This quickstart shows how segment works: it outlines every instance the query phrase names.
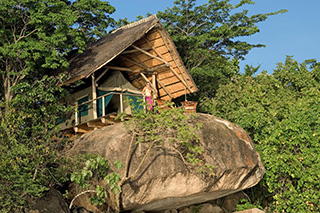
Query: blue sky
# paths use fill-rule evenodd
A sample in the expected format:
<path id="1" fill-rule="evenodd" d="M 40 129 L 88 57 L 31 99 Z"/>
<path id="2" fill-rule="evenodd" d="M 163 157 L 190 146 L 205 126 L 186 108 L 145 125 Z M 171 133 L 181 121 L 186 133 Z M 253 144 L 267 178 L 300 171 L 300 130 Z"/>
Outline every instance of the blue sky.
<path id="1" fill-rule="evenodd" d="M 256 48 L 250 51 L 245 60 L 240 63 L 241 71 L 246 64 L 256 66 L 261 65 L 260 71 L 266 70 L 271 74 L 276 67 L 276 63 L 285 61 L 286 55 L 291 56 L 300 63 L 307 59 L 316 59 L 320 62 L 320 0 L 310 0 L 306 1 L 296 0 L 256 0 L 255 4 L 244 7 L 244 9 L 248 9 L 250 15 L 261 13 L 275 12 L 281 9 L 288 9 L 287 13 L 275 15 L 270 17 L 264 22 L 257 24 L 261 32 L 249 37 L 242 39 L 254 44 L 265 44 L 266 48 Z M 107 0 L 116 8 L 116 12 L 112 15 L 116 19 L 127 17 L 131 21 L 135 21 L 137 15 L 145 16 L 148 12 L 155 14 L 159 11 L 163 11 L 168 7 L 172 7 L 174 0 Z M 207 0 L 198 0 L 199 5 L 207 2 Z M 237 3 L 241 0 L 230 0 L 233 4 Z"/>

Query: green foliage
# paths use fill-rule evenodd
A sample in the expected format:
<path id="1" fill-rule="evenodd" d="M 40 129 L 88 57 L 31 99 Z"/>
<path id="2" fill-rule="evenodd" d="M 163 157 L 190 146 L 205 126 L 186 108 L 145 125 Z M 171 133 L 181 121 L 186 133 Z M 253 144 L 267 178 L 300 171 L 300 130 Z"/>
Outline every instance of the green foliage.
<path id="1" fill-rule="evenodd" d="M 255 201 L 267 199 L 270 210 L 277 212 L 318 212 L 320 207 L 320 187 L 318 182 L 320 175 L 319 171 L 320 161 L 319 149 L 320 145 L 320 104 L 320 82 L 318 77 L 320 72 L 318 63 L 311 63 L 307 61 L 300 64 L 288 56 L 285 63 L 279 63 L 273 74 L 261 73 L 255 77 L 246 75 L 240 76 L 228 84 L 219 88 L 216 98 L 207 104 L 212 113 L 236 123 L 243 127 L 251 136 L 267 170 L 262 182 L 254 189 L 261 192 L 259 197 L 251 198 Z"/>
<path id="2" fill-rule="evenodd" d="M 257 208 L 262 210 L 262 207 L 258 204 L 254 204 L 250 203 L 247 199 L 241 199 L 237 204 L 237 211 L 242 211 L 250 209 Z"/>
<path id="3" fill-rule="evenodd" d="M 70 180 L 76 183 L 83 189 L 91 189 L 95 191 L 95 196 L 91 197 L 90 200 L 93 205 L 101 205 L 105 203 L 108 196 L 108 194 L 106 186 L 98 185 L 94 185 L 93 180 L 99 182 L 104 179 L 106 185 L 108 185 L 111 190 L 116 194 L 121 192 L 121 188 L 119 187 L 118 183 L 121 179 L 120 174 L 116 173 L 111 169 L 108 161 L 102 157 L 98 155 L 99 156 L 91 156 L 91 158 L 87 160 L 84 167 L 80 171 L 76 171 L 71 174 Z M 117 161 L 114 164 L 117 169 L 119 169 L 123 166 L 121 162 Z"/>
<path id="4" fill-rule="evenodd" d="M 8 101 L 12 100 L 14 93 L 11 88 L 23 82 L 33 82 L 46 74 L 52 74 L 52 69 L 66 69 L 68 66 L 66 55 L 71 51 L 75 49 L 83 50 L 87 43 L 106 33 L 106 28 L 114 21 L 108 16 L 116 10 L 106 2 L 98 0 L 78 0 L 74 1 L 64 0 L 51 0 L 45 1 L 23 0 L 2 0 L 0 3 L 0 23 L 1 27 L 0 34 L 0 57 L 1 61 L 0 68 L 0 72 L 1 76 L 0 81 L 0 96 Z"/>
<path id="5" fill-rule="evenodd" d="M 192 166 L 196 166 L 200 172 L 205 174 L 214 175 L 213 170 L 214 166 L 206 164 L 201 155 L 204 151 L 199 142 L 200 140 L 198 133 L 198 131 L 202 125 L 199 123 L 193 124 L 192 120 L 196 119 L 196 114 L 185 114 L 183 108 L 179 108 L 173 107 L 173 103 L 169 102 L 165 105 L 167 108 L 162 109 L 158 106 L 155 106 L 152 112 L 147 113 L 142 110 L 138 110 L 133 113 L 132 118 L 125 122 L 126 127 L 133 135 L 137 144 L 142 143 L 149 144 L 149 149 L 161 146 L 162 147 L 176 152 L 186 165 Z"/>
<path id="6" fill-rule="evenodd" d="M 56 100 L 52 94 L 60 92 L 60 88 L 55 87 L 52 83 L 53 78 L 44 77 L 41 81 L 37 81 L 32 85 L 21 84 L 16 89 L 20 91 L 11 102 L 8 109 L 1 112 L 0 117 L 0 212 L 16 212 L 27 206 L 26 200 L 29 200 L 41 196 L 43 192 L 47 190 L 49 186 L 59 185 L 66 180 L 61 172 L 56 168 L 60 163 L 60 159 L 59 151 L 67 144 L 67 140 L 63 139 L 58 133 L 58 129 L 55 124 L 58 112 L 63 111 L 63 107 L 56 103 Z M 0 102 L 4 106 L 5 102 Z"/>
<path id="7" fill-rule="evenodd" d="M 257 14 L 249 16 L 247 10 L 241 10 L 241 7 L 248 4 L 254 4 L 254 2 L 249 0 L 241 1 L 236 5 L 232 5 L 229 0 L 208 0 L 208 2 L 202 5 L 197 5 L 197 0 L 176 0 L 172 8 L 168 8 L 163 12 L 158 12 L 157 15 L 175 43 L 185 65 L 192 75 L 200 91 L 200 98 L 208 97 L 212 98 L 217 90 L 219 85 L 227 82 L 239 72 L 239 60 L 243 58 L 252 48 L 265 47 L 261 44 L 250 44 L 244 41 L 240 41 L 241 37 L 254 35 L 260 31 L 256 24 L 265 21 L 269 16 L 285 12 L 285 10 L 264 14 Z"/>
<path id="8" fill-rule="evenodd" d="M 62 96 L 63 92 L 57 85 L 62 82 L 63 76 L 50 77 L 55 69 L 64 70 L 69 66 L 66 57 L 70 52 L 76 49 L 80 51 L 84 49 L 87 43 L 106 33 L 106 28 L 114 21 L 108 16 L 115 10 L 109 3 L 98 0 L 50 0 L 46 1 L 24 0 L 0 0 L 0 7 L 0 86 L 0 188 L 0 212 L 16 212 L 26 207 L 26 201 L 40 196 L 48 187 L 65 181 L 61 170 L 56 169 L 59 163 L 59 152 L 66 144 L 65 140 L 59 136 L 56 121 L 60 114 L 66 112 L 65 108 L 57 103 L 57 99 Z"/>

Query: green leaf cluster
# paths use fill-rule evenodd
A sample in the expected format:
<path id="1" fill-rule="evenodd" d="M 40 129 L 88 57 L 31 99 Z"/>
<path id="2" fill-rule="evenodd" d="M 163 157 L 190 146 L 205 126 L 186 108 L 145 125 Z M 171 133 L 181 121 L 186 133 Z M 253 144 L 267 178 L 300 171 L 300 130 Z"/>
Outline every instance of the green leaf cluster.
<path id="1" fill-rule="evenodd" d="M 278 64 L 273 74 L 262 73 L 256 76 L 252 76 L 245 74 L 234 79 L 228 85 L 221 85 L 214 100 L 207 100 L 207 107 L 214 114 L 236 123 L 243 127 L 251 136 L 267 171 L 261 183 L 250 192 L 256 196 L 251 199 L 260 203 L 267 202 L 269 210 L 279 212 L 318 212 L 320 207 L 320 187 L 319 182 L 320 174 L 319 170 L 320 162 L 319 150 L 320 146 L 320 104 L 320 84 L 319 77 L 320 69 L 319 64 L 314 61 L 306 61 L 301 64 L 288 56 L 285 62 Z"/>

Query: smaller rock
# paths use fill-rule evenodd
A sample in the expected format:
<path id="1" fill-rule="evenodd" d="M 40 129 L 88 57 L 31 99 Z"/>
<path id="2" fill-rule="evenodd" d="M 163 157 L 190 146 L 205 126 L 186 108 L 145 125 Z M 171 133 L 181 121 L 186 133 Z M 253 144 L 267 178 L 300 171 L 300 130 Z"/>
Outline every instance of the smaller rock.
<path id="1" fill-rule="evenodd" d="M 29 213 L 38 213 L 47 212 L 64 213 L 69 212 L 68 206 L 60 192 L 55 189 L 51 188 L 42 198 L 38 199 L 32 207 Z"/>
<path id="2" fill-rule="evenodd" d="M 236 206 L 238 202 L 242 199 L 245 199 L 246 197 L 244 193 L 242 192 L 238 192 L 227 196 L 223 198 L 222 197 L 223 202 L 222 206 L 223 208 L 229 210 L 227 211 L 232 212 L 236 211 Z"/>
<path id="3" fill-rule="evenodd" d="M 223 210 L 218 206 L 207 203 L 206 203 L 202 205 L 200 209 L 199 213 L 223 213 Z"/>

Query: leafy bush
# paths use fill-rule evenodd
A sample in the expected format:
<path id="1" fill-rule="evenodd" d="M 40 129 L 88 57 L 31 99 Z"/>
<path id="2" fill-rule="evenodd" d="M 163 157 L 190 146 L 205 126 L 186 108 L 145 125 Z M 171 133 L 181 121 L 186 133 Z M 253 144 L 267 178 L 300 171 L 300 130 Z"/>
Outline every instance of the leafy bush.
<path id="1" fill-rule="evenodd" d="M 264 204 L 270 210 L 278 212 L 307 212 L 320 210 L 320 192 L 319 177 L 320 155 L 319 151 L 320 145 L 320 104 L 320 87 L 319 76 L 320 70 L 318 65 L 314 64 L 309 71 L 307 62 L 300 64 L 288 57 L 285 63 L 279 63 L 272 76 L 264 72 L 256 76 L 249 76 L 243 75 L 234 79 L 231 83 L 221 86 L 214 101 L 208 101 L 207 107 L 210 107 L 212 113 L 236 123 L 243 127 L 251 135 L 267 171 L 261 183 L 253 189 L 258 197 L 250 197 L 254 202 L 259 201 L 260 205 Z"/>
<path id="2" fill-rule="evenodd" d="M 64 108 L 57 103 L 55 98 L 52 93 L 59 93 L 61 89 L 55 87 L 52 83 L 53 78 L 44 78 L 32 85 L 20 84 L 15 97 L 11 102 L 6 103 L 7 108 L 0 113 L 0 210 L 2 212 L 16 212 L 27 206 L 27 200 L 39 197 L 49 188 L 47 187 L 61 184 L 65 179 L 60 170 L 56 169 L 60 159 L 58 152 L 63 148 L 67 141 L 58 134 L 58 129 L 55 123 L 58 113 Z M 5 105 L 4 101 L 0 103 Z M 42 101 L 46 98 L 46 102 Z"/>

